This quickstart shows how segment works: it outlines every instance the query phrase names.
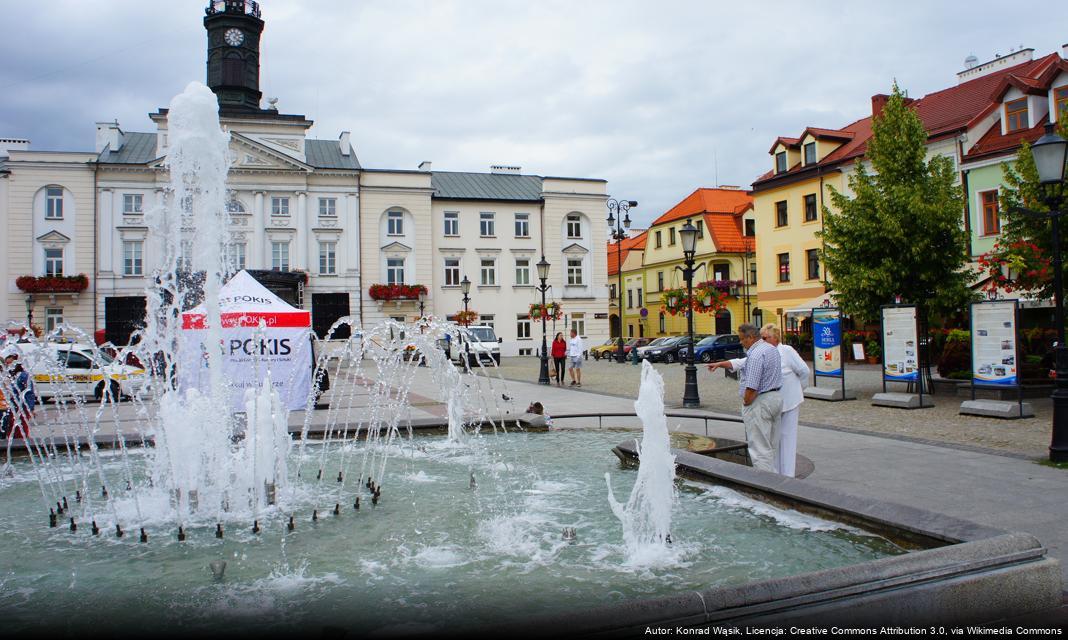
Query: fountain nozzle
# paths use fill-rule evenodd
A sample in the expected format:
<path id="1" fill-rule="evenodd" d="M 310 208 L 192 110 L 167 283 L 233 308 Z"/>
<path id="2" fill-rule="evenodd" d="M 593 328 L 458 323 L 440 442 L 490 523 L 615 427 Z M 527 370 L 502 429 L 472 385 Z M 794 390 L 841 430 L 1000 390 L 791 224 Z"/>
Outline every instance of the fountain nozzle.
<path id="1" fill-rule="evenodd" d="M 336 516 L 340 515 L 340 504 L 336 503 L 334 508 L 333 513 Z"/>
<path id="2" fill-rule="evenodd" d="M 50 508 L 49 521 L 49 528 L 53 528 L 57 527 L 57 515 L 54 509 Z"/>
<path id="3" fill-rule="evenodd" d="M 261 529 L 258 523 L 258 520 L 254 520 L 252 531 L 255 534 L 259 534 L 261 530 Z"/>
<path id="4" fill-rule="evenodd" d="M 94 536 L 98 536 L 100 532 L 100 530 L 95 520 L 92 520 L 92 522 L 91 531 Z"/>
<path id="5" fill-rule="evenodd" d="M 216 538 L 221 539 L 224 537 L 224 531 L 221 523 L 217 523 L 215 533 Z"/>
<path id="6" fill-rule="evenodd" d="M 340 470 L 337 477 L 337 482 L 340 483 L 344 482 L 343 481 L 343 474 Z"/>
<path id="7" fill-rule="evenodd" d="M 577 533 L 575 527 L 564 527 L 562 534 L 562 539 L 569 541 L 575 541 L 577 538 Z"/>
<path id="8" fill-rule="evenodd" d="M 140 528 L 140 536 L 139 541 L 142 543 L 147 543 L 148 540 L 148 536 L 144 528 L 142 528 L 144 527 Z"/>
<path id="9" fill-rule="evenodd" d="M 355 499 L 354 505 L 353 505 L 355 510 L 359 510 L 360 508 L 360 499 L 358 495 Z"/>
<path id="10" fill-rule="evenodd" d="M 108 492 L 106 488 L 106 486 L 102 485 L 102 498 L 107 498 L 108 496 Z"/>
<path id="11" fill-rule="evenodd" d="M 227 565 L 225 561 L 220 560 L 216 560 L 211 562 L 209 566 L 214 578 L 217 580 L 221 580 L 223 578 Z"/>
<path id="12" fill-rule="evenodd" d="M 72 516 L 69 520 L 70 524 L 69 527 L 71 532 L 76 532 L 77 530 L 77 525 L 73 517 Z"/>
<path id="13" fill-rule="evenodd" d="M 295 528 L 295 521 L 293 516 L 290 516 L 287 526 L 287 527 L 289 531 L 293 531 Z"/>
<path id="14" fill-rule="evenodd" d="M 477 484 L 475 476 L 473 472 L 470 475 L 469 484 L 469 488 L 473 490 L 477 488 Z"/>
<path id="15" fill-rule="evenodd" d="M 373 506 L 377 506 L 379 499 L 379 495 L 380 494 L 376 493 L 372 495 L 372 504 Z"/>
<path id="16" fill-rule="evenodd" d="M 124 533 L 123 528 L 122 530 L 121 525 L 117 524 L 116 525 L 116 537 L 119 538 L 123 537 Z"/>
<path id="17" fill-rule="evenodd" d="M 177 536 L 177 541 L 182 542 L 186 540 L 186 535 L 182 526 L 179 526 Z"/>
<path id="18" fill-rule="evenodd" d="M 318 518 L 317 509 L 315 510 L 313 510 L 313 519 L 312 517 L 313 522 L 317 522 L 318 520 Z"/>
<path id="19" fill-rule="evenodd" d="M 65 495 L 63 498 L 63 510 L 65 510 L 69 509 L 68 503 Z M 81 503 L 80 491 L 78 491 L 77 494 L 77 502 Z"/>
<path id="20" fill-rule="evenodd" d="M 317 480 L 321 480 L 322 478 L 322 469 L 320 468 L 317 473 Z"/>

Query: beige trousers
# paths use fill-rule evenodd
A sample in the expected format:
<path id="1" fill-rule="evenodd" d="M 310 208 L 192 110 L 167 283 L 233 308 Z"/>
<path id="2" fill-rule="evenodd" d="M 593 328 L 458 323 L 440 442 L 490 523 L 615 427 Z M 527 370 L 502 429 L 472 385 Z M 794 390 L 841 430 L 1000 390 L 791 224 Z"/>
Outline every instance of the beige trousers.
<path id="1" fill-rule="evenodd" d="M 774 473 L 778 473 L 781 415 L 783 402 L 781 392 L 773 391 L 758 395 L 749 406 L 743 406 L 742 415 L 745 428 L 749 454 L 754 468 Z"/>

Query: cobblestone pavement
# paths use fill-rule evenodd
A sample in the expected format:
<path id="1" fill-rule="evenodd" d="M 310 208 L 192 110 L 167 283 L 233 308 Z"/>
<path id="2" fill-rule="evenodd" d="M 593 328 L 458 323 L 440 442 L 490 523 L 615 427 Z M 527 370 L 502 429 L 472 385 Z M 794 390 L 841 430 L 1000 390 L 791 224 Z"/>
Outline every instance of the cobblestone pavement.
<path id="1" fill-rule="evenodd" d="M 1048 456 L 1052 407 L 1049 398 L 1028 398 L 1037 416 L 1029 419 L 1007 420 L 959 415 L 960 397 L 944 395 L 933 396 L 935 407 L 916 410 L 904 410 L 871 406 L 871 395 L 883 391 L 878 365 L 851 365 L 847 370 L 847 389 L 858 397 L 855 401 L 827 402 L 807 399 L 801 407 L 800 422 L 814 426 L 824 426 L 851 431 L 895 435 L 919 440 L 992 449 L 1038 459 Z M 638 390 L 640 367 L 590 359 L 583 364 L 583 391 L 635 398 Z M 724 376 L 722 372 L 711 373 L 698 364 L 698 383 L 703 409 L 738 414 L 740 406 L 737 382 Z M 508 379 L 536 383 L 539 370 L 539 359 L 531 357 L 502 358 L 501 375 Z M 670 407 L 681 407 L 685 368 L 678 364 L 656 364 L 665 381 L 665 403 Z M 820 386 L 832 386 L 839 383 L 837 379 L 820 379 Z M 582 410 L 577 403 L 573 408 L 555 408 L 560 413 Z M 904 390 L 901 386 L 890 384 L 888 391 Z M 576 395 L 576 402 L 581 404 L 581 395 Z"/>

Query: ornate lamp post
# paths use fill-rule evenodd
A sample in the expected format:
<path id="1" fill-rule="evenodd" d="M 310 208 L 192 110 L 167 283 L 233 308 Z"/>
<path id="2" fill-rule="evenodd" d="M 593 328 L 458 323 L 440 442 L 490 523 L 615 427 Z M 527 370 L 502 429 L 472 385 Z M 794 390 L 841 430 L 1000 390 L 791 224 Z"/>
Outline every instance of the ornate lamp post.
<path id="1" fill-rule="evenodd" d="M 418 299 L 420 320 L 422 320 L 425 316 L 424 311 L 426 298 L 427 296 L 426 292 L 420 291 L 418 295 Z"/>
<path id="2" fill-rule="evenodd" d="M 623 284 L 621 252 L 621 240 L 627 237 L 625 229 L 629 229 L 631 225 L 629 214 L 629 208 L 638 206 L 638 201 L 609 199 L 606 203 L 609 211 L 607 222 L 610 230 L 612 231 L 611 236 L 616 242 L 618 278 L 617 290 L 618 310 L 618 338 L 617 361 L 621 363 L 625 361 L 623 333 Z"/>
<path id="3" fill-rule="evenodd" d="M 536 265 L 538 277 L 541 283 L 536 289 L 541 292 L 542 313 L 541 322 L 543 331 L 540 363 L 539 384 L 550 385 L 548 362 L 546 331 L 546 293 L 548 289 L 547 280 L 549 272 L 550 264 L 543 255 L 540 260 Z"/>
<path id="4" fill-rule="evenodd" d="M 32 294 L 28 294 L 25 298 L 26 308 L 26 314 L 27 330 L 32 331 L 33 309 L 34 303 L 34 298 Z"/>
<path id="5" fill-rule="evenodd" d="M 469 321 L 467 317 L 468 307 L 470 299 L 468 294 L 470 293 L 471 282 L 465 274 L 460 284 L 463 296 L 462 300 L 464 307 L 464 317 L 465 321 L 463 325 L 465 328 L 469 325 Z M 464 340 L 465 352 L 465 368 L 470 367 L 470 343 L 469 336 L 465 336 Z"/>
<path id="6" fill-rule="evenodd" d="M 693 312 L 693 292 L 694 260 L 698 230 L 688 219 L 680 231 L 681 241 L 683 249 L 685 266 L 682 270 L 687 287 L 687 319 L 689 342 L 688 360 L 685 369 L 685 382 L 683 398 L 683 407 L 699 407 L 700 401 L 697 384 L 697 375 L 694 360 L 695 350 Z"/>
<path id="7" fill-rule="evenodd" d="M 1054 124 L 1046 124 L 1045 134 L 1032 147 L 1032 152 L 1041 184 L 1044 189 L 1048 212 L 1041 212 L 1020 208 L 1020 212 L 1033 218 L 1047 218 L 1051 220 L 1051 236 L 1053 247 L 1053 266 L 1055 321 L 1058 340 L 1055 352 L 1055 389 L 1052 394 L 1053 408 L 1051 444 L 1049 448 L 1051 462 L 1068 462 L 1068 347 L 1065 343 L 1065 330 L 1063 276 L 1063 261 L 1060 232 L 1060 219 L 1068 210 L 1062 208 L 1066 165 L 1068 158 L 1068 141 L 1054 132 Z"/>

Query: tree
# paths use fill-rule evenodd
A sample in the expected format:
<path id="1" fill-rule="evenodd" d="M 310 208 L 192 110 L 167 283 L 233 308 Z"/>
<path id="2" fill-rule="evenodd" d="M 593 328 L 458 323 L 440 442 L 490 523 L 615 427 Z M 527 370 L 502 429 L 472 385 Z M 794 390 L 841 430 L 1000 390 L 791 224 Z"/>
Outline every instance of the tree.
<path id="1" fill-rule="evenodd" d="M 852 198 L 831 188 L 832 209 L 824 205 L 823 258 L 827 272 L 833 276 L 835 298 L 844 312 L 864 322 L 878 319 L 881 305 L 891 302 L 896 294 L 920 307 L 921 318 L 931 313 L 944 315 L 958 311 L 975 296 L 970 288 L 967 267 L 967 236 L 962 227 L 963 197 L 955 179 L 953 161 L 940 155 L 925 161 L 927 131 L 896 85 L 880 116 L 875 118 L 867 152 L 874 174 L 859 161 L 849 180 Z"/>
<path id="2" fill-rule="evenodd" d="M 1049 219 L 1028 216 L 1019 211 L 1020 207 L 1039 212 L 1049 212 L 1051 201 L 1060 209 L 1066 207 L 1064 186 L 1045 188 L 1040 184 L 1030 144 L 1024 141 L 1018 152 L 1014 164 L 1003 163 L 1002 168 L 1005 185 L 1000 192 L 999 213 L 1002 220 L 1002 233 L 993 250 L 979 257 L 980 266 L 991 276 L 988 288 L 1030 292 L 1041 298 L 1053 298 L 1053 270 L 1051 259 L 1054 251 Z M 1068 113 L 1064 113 L 1056 129 L 1060 135 L 1068 137 Z M 1068 256 L 1068 231 L 1062 218 L 1061 251 Z M 1010 268 L 1008 277 L 1001 269 L 1004 265 Z"/>

